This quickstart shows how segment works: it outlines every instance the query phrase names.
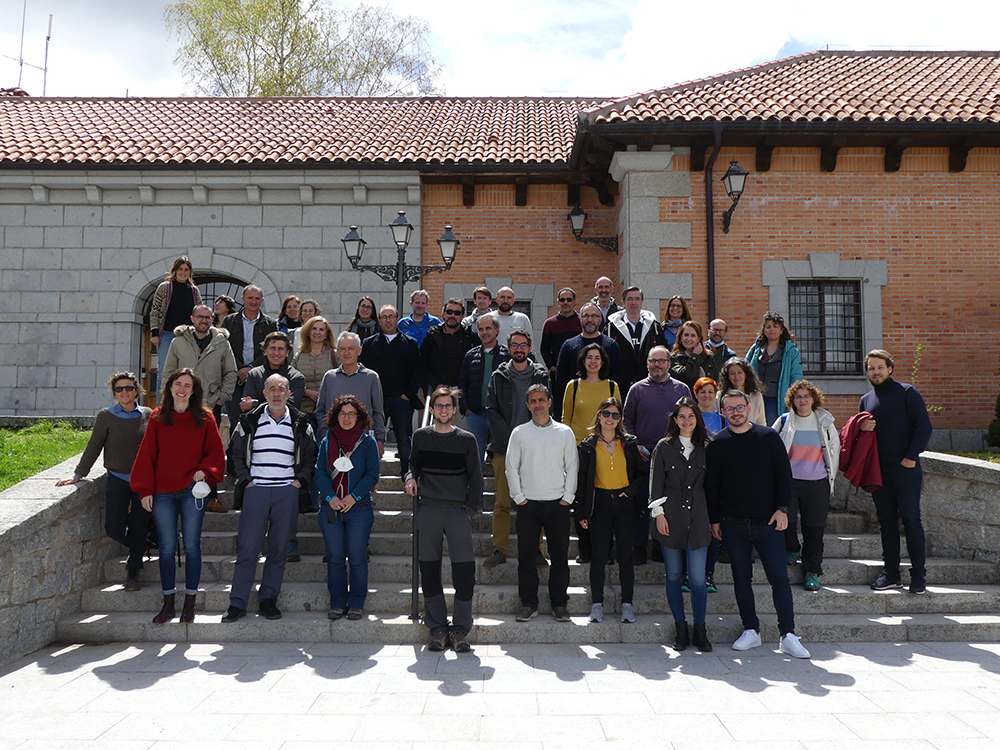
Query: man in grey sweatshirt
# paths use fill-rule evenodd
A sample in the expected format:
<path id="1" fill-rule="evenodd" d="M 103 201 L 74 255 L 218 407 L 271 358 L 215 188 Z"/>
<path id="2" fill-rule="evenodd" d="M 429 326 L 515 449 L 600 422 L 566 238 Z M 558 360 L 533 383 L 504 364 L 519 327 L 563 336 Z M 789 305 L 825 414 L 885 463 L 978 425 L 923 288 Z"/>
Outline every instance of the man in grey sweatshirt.
<path id="1" fill-rule="evenodd" d="M 518 622 L 524 622 L 537 615 L 539 577 L 536 563 L 537 549 L 535 542 L 543 529 L 547 538 L 551 566 L 548 586 L 553 615 L 558 622 L 567 622 L 570 618 L 567 610 L 569 574 L 568 559 L 570 516 L 570 506 L 575 496 L 579 461 L 575 437 L 571 428 L 553 420 L 550 415 L 552 400 L 546 385 L 535 384 L 527 388 L 526 403 L 532 419 L 515 428 L 511 434 L 507 449 L 505 471 L 512 499 L 517 506 L 516 520 L 518 537 L 518 587 L 522 608 L 515 617 Z"/>

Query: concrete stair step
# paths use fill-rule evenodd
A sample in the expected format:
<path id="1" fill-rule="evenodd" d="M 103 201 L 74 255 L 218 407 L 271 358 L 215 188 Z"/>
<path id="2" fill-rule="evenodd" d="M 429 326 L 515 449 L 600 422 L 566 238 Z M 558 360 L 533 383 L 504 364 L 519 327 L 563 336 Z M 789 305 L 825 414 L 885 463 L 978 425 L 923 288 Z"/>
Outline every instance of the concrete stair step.
<path id="1" fill-rule="evenodd" d="M 56 639 L 73 643 L 139 642 L 202 643 L 243 642 L 269 642 L 424 643 L 430 638 L 426 628 L 403 615 L 366 614 L 360 621 L 329 621 L 322 612 L 287 612 L 281 620 L 268 621 L 253 614 L 233 624 L 222 624 L 218 613 L 199 613 L 192 624 L 169 623 L 155 626 L 150 612 L 122 612 L 102 613 L 82 612 L 57 622 Z M 1000 615 L 977 614 L 963 615 L 922 614 L 894 616 L 854 614 L 805 615 L 796 619 L 796 631 L 805 643 L 866 641 L 873 642 L 936 641 L 983 642 L 1000 640 Z M 601 624 L 588 623 L 585 615 L 574 616 L 569 623 L 557 623 L 544 613 L 526 623 L 516 623 L 513 615 L 478 615 L 470 639 L 475 644 L 533 643 L 670 643 L 674 631 L 670 615 L 638 615 L 636 623 L 622 624 L 608 615 Z M 708 631 L 716 649 L 727 650 L 743 628 L 736 615 L 710 615 L 707 621 Z M 779 633 L 770 615 L 760 623 L 765 649 L 776 650 Z"/>

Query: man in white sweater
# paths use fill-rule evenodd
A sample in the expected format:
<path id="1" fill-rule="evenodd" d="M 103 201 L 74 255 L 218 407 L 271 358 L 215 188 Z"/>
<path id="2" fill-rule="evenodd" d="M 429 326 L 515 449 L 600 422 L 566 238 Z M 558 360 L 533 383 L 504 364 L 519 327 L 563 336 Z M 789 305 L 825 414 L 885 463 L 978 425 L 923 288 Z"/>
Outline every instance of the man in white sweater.
<path id="1" fill-rule="evenodd" d="M 517 506 L 516 525 L 518 536 L 518 587 L 522 608 L 515 617 L 518 622 L 526 622 L 537 614 L 539 577 L 536 565 L 537 547 L 536 542 L 543 528 L 547 539 L 551 565 L 548 587 L 553 616 L 559 623 L 571 620 L 567 610 L 569 577 L 568 556 L 570 519 L 570 506 L 576 493 L 578 466 L 578 454 L 573 430 L 550 417 L 552 400 L 548 388 L 540 383 L 527 388 L 526 402 L 533 419 L 513 429 L 507 449 L 505 471 L 512 499 Z"/>

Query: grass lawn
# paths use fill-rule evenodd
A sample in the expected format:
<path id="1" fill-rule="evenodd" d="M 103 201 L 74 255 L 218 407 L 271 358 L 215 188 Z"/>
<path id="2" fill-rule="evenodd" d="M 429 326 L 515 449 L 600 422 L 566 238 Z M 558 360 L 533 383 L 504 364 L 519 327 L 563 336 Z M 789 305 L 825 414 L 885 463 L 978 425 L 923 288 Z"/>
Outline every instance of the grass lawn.
<path id="1" fill-rule="evenodd" d="M 983 451 L 973 452 L 952 451 L 948 453 L 954 455 L 987 461 L 994 463 L 1000 463 L 1000 453 L 988 452 Z"/>
<path id="2" fill-rule="evenodd" d="M 20 481 L 53 466 L 82 451 L 90 436 L 90 429 L 79 429 L 67 423 L 40 422 L 29 427 L 18 429 L 0 429 L 0 491 L 8 488 Z"/>

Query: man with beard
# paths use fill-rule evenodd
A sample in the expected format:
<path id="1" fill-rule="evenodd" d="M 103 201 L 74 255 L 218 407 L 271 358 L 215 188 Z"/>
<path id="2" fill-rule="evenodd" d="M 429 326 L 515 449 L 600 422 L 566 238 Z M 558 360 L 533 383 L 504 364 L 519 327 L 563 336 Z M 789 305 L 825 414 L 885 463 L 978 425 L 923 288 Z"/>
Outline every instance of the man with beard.
<path id="1" fill-rule="evenodd" d="M 601 312 L 595 303 L 591 302 L 583 305 L 579 311 L 582 329 L 581 333 L 565 341 L 560 349 L 556 364 L 556 392 L 562 394 L 567 384 L 576 376 L 579 352 L 588 344 L 597 343 L 607 352 L 611 363 L 610 378 L 620 384 L 624 376 L 622 357 L 618 344 L 611 338 L 601 333 L 600 329 L 602 321 Z M 621 386 L 621 392 L 624 398 L 627 389 Z"/>
<path id="2" fill-rule="evenodd" d="M 579 315 L 573 308 L 577 293 L 572 289 L 567 287 L 559 290 L 557 297 L 559 309 L 557 314 L 546 319 L 542 327 L 541 350 L 542 358 L 549 371 L 550 381 L 555 384 L 555 374 L 558 355 L 562 345 L 565 341 L 581 333 L 582 329 Z M 557 389 L 553 392 L 554 406 L 554 415 L 557 420 L 561 419 L 562 392 Z"/>
<path id="3" fill-rule="evenodd" d="M 415 525 L 419 541 L 419 562 L 424 600 L 424 621 L 431 633 L 429 651 L 443 651 L 450 644 L 457 653 L 472 651 L 467 639 L 473 623 L 472 607 L 475 579 L 475 558 L 470 517 L 479 511 L 482 498 L 482 466 L 476 441 L 472 434 L 455 426 L 453 418 L 459 407 L 458 390 L 441 385 L 430 394 L 433 424 L 416 431 L 413 437 L 410 471 L 405 478 L 404 489 L 407 494 L 419 496 Z M 443 540 L 447 536 L 452 572 L 452 583 L 455 589 L 454 612 L 450 629 L 442 578 Z"/>
<path id="4" fill-rule="evenodd" d="M 497 314 L 500 328 L 499 335 L 499 341 L 507 341 L 510 333 L 516 329 L 520 329 L 529 332 L 533 331 L 531 321 L 527 315 L 512 310 L 516 299 L 513 290 L 505 286 L 498 291 L 496 299 L 498 307 Z"/>
<path id="5" fill-rule="evenodd" d="M 602 332 L 606 331 L 609 319 L 612 315 L 620 310 L 613 297 L 613 283 L 610 278 L 602 276 L 594 283 L 595 295 L 591 302 L 597 305 L 602 317 L 601 323 L 599 327 Z"/>
<path id="6" fill-rule="evenodd" d="M 708 338 L 705 343 L 706 347 L 712 352 L 712 358 L 716 367 L 716 372 L 721 373 L 724 364 L 729 358 L 737 356 L 736 352 L 726 345 L 725 341 L 728 333 L 728 324 L 723 319 L 713 319 L 709 325 L 708 334 Z"/>
<path id="7" fill-rule="evenodd" d="M 487 313 L 476 321 L 481 345 L 472 348 L 465 355 L 459 377 L 460 399 L 460 411 L 465 415 L 469 431 L 475 435 L 479 449 L 480 460 L 484 460 L 490 436 L 489 419 L 486 408 L 489 383 L 493 373 L 501 365 L 510 360 L 510 353 L 506 347 L 498 342 L 499 327 L 495 313 Z"/>
<path id="8" fill-rule="evenodd" d="M 760 625 L 756 612 L 752 578 L 752 550 L 756 549 L 770 585 L 780 633 L 780 651 L 796 658 L 809 658 L 810 654 L 794 633 L 793 600 L 787 571 L 784 532 L 787 526 L 787 509 L 791 498 L 792 478 L 790 462 L 782 440 L 775 430 L 751 423 L 749 399 L 746 393 L 733 389 L 723 395 L 723 412 L 730 425 L 718 433 L 707 446 L 705 490 L 712 533 L 715 538 L 724 541 L 729 551 L 735 594 L 744 630 L 733 644 L 733 650 L 744 651 L 761 646 Z"/>
<path id="9" fill-rule="evenodd" d="M 460 324 L 465 311 L 460 300 L 451 297 L 443 307 L 444 322 L 434 326 L 429 330 L 420 347 L 420 354 L 424 372 L 425 392 L 430 393 L 441 385 L 455 387 L 459 383 L 461 367 L 466 353 L 478 344 L 478 335 Z M 465 424 L 464 414 L 457 414 L 460 426 Z"/>
<path id="10" fill-rule="evenodd" d="M 631 385 L 647 376 L 646 362 L 648 354 L 660 336 L 661 326 L 653 312 L 641 308 L 644 298 L 642 290 L 634 286 L 626 289 L 623 299 L 625 310 L 615 313 L 610 317 L 607 329 L 607 335 L 615 340 L 621 353 L 624 367 L 624 378 L 619 384 L 622 393 L 626 394 Z"/>
<path id="11" fill-rule="evenodd" d="M 511 496 L 505 471 L 505 457 L 510 436 L 513 429 L 531 419 L 526 398 L 529 386 L 539 384 L 549 388 L 549 377 L 545 366 L 529 359 L 531 348 L 531 334 L 527 331 L 518 329 L 509 334 L 507 346 L 512 360 L 501 365 L 492 375 L 488 388 L 487 409 L 492 437 L 489 448 L 493 453 L 493 465 L 496 477 L 496 497 L 493 518 L 493 552 L 483 565 L 488 569 L 506 562 L 509 541 Z M 540 549 L 536 560 L 540 566 L 546 565 Z"/>

